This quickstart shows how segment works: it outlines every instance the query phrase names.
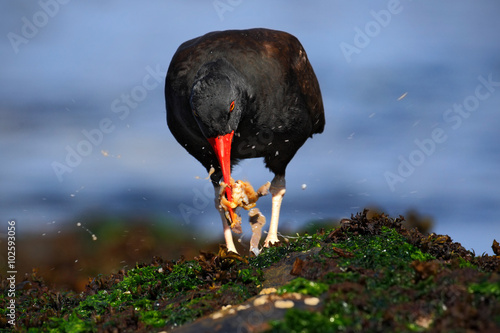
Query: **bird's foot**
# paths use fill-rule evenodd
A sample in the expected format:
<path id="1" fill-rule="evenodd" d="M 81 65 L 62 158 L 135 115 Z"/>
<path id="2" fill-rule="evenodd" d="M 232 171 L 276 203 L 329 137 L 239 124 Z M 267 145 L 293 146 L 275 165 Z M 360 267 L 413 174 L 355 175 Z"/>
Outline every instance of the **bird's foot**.
<path id="1" fill-rule="evenodd" d="M 260 253 L 261 252 L 260 249 L 258 247 L 252 247 L 250 250 L 250 254 L 253 254 L 256 258 Z"/>
<path id="2" fill-rule="evenodd" d="M 230 244 L 226 244 L 227 251 L 229 252 L 233 252 L 238 254 L 238 252 L 235 247 L 233 243 L 232 247 Z"/>
<path id="3" fill-rule="evenodd" d="M 280 242 L 276 235 L 269 235 L 269 233 L 264 243 L 264 247 L 270 247 L 270 246 Z"/>

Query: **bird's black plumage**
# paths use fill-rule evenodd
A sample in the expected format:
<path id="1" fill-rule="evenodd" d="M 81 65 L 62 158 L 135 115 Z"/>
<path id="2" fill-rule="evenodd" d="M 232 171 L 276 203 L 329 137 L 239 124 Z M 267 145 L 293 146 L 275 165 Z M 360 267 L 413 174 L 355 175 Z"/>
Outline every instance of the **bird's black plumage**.
<path id="1" fill-rule="evenodd" d="M 213 166 L 217 172 L 212 175 L 212 180 L 217 183 L 221 178 L 220 165 L 207 138 L 226 134 L 234 130 L 234 137 L 231 148 L 231 166 L 241 159 L 263 157 L 268 168 L 277 175 L 284 176 L 286 167 L 297 151 L 310 136 L 323 131 L 325 123 L 323 104 L 319 85 L 305 51 L 299 41 L 293 36 L 284 32 L 265 29 L 215 31 L 183 43 L 174 54 L 167 73 L 165 91 L 168 125 L 176 140 L 208 170 Z M 235 109 L 230 111 L 232 101 Z"/>
<path id="2" fill-rule="evenodd" d="M 167 73 L 165 88 L 168 126 L 178 142 L 209 170 L 213 167 L 215 171 L 211 176 L 215 191 L 215 205 L 221 214 L 226 244 L 229 251 L 237 252 L 232 236 L 232 231 L 241 232 L 240 222 L 235 210 L 241 203 L 241 188 L 231 181 L 231 167 L 241 159 L 263 157 L 267 167 L 275 174 L 269 189 L 272 196 L 272 215 L 269 229 L 264 246 L 278 242 L 278 225 L 281 203 L 286 190 L 285 172 L 287 165 L 304 142 L 315 133 L 322 133 L 325 123 L 323 105 L 319 85 L 306 53 L 298 40 L 288 33 L 265 29 L 215 31 L 183 43 L 174 54 Z M 258 255 L 260 234 L 254 243 L 252 236 L 250 251 Z M 225 197 L 221 197 L 221 187 L 219 183 L 223 178 L 224 184 Z"/>

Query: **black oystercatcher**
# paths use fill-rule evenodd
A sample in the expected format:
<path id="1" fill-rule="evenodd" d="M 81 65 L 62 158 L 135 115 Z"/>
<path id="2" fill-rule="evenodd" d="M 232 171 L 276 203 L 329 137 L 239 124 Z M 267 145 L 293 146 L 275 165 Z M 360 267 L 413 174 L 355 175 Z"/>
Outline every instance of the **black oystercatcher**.
<path id="1" fill-rule="evenodd" d="M 242 159 L 263 157 L 267 168 L 275 174 L 270 189 L 272 196 L 272 215 L 268 235 L 263 246 L 278 242 L 277 234 L 280 206 L 285 192 L 285 169 L 297 151 L 310 136 L 323 131 L 325 123 L 323 104 L 319 84 L 304 49 L 296 37 L 284 32 L 264 29 L 215 31 L 183 43 L 174 54 L 167 73 L 165 91 L 168 126 L 177 141 L 209 171 L 213 167 L 216 171 L 210 175 L 215 191 L 215 206 L 221 213 L 226 244 L 229 251 L 237 252 L 233 242 L 230 224 L 219 203 L 220 181 L 230 184 L 232 166 Z M 230 202 L 233 192 L 228 185 L 225 195 Z M 236 215 L 231 210 L 230 221 Z"/>

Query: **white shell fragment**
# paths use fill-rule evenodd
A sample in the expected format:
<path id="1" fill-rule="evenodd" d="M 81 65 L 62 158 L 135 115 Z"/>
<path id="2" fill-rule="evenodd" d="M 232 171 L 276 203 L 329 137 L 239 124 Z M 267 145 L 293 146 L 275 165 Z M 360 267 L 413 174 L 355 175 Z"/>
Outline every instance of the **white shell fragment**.
<path id="1" fill-rule="evenodd" d="M 315 297 L 309 297 L 311 298 L 307 298 L 304 300 L 304 304 L 308 305 L 309 306 L 314 306 L 318 305 L 320 301 L 319 298 Z"/>
<path id="2" fill-rule="evenodd" d="M 274 304 L 276 308 L 285 309 L 294 307 L 295 303 L 293 301 L 289 300 L 276 300 Z"/>

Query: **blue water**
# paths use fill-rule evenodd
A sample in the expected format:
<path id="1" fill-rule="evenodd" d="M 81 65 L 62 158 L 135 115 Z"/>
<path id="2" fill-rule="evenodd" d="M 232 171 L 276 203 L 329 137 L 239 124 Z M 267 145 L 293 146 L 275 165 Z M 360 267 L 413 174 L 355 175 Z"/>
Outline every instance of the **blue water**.
<path id="1" fill-rule="evenodd" d="M 315 220 L 347 217 L 367 206 L 377 206 L 396 217 L 412 208 L 435 219 L 435 232 L 447 234 L 471 250 L 490 253 L 492 240 L 500 238 L 500 153 L 499 140 L 500 114 L 500 27 L 498 2 L 445 1 L 441 2 L 391 1 L 352 2 L 322 1 L 293 5 L 285 1 L 204 1 L 178 2 L 150 1 L 146 4 L 130 1 L 87 2 L 25 1 L 0 4 L 1 53 L 0 82 L 0 221 L 16 218 L 21 232 L 54 233 L 65 224 L 73 224 L 92 213 L 109 215 L 170 217 L 193 230 L 193 237 L 201 233 L 222 239 L 219 217 L 213 206 L 213 193 L 203 168 L 178 145 L 166 127 L 163 93 L 163 76 L 179 43 L 209 31 L 237 28 L 265 27 L 288 31 L 301 39 L 317 74 L 323 93 L 327 124 L 324 133 L 307 142 L 287 168 L 287 190 L 282 209 L 281 226 L 289 230 Z M 250 160 L 235 169 L 234 176 L 260 185 L 272 178 L 260 160 Z M 269 217 L 269 198 L 259 200 L 260 209 Z"/>

